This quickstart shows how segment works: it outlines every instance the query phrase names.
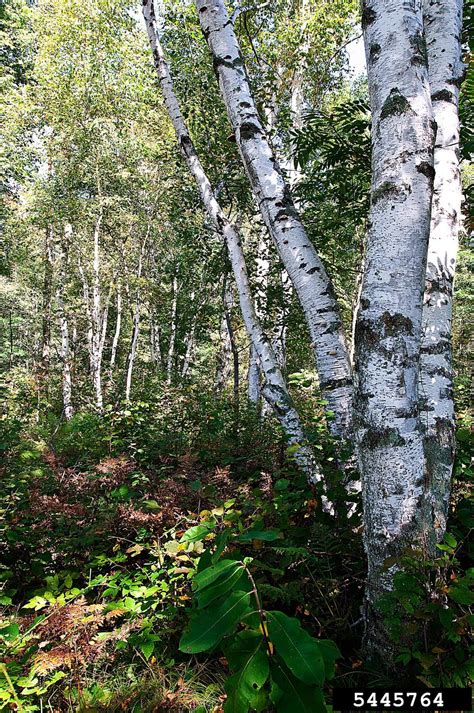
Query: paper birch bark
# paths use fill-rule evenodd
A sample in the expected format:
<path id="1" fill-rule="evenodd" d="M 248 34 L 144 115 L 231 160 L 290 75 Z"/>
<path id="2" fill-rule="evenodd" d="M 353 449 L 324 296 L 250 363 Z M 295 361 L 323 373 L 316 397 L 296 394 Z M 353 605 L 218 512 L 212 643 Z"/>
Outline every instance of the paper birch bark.
<path id="1" fill-rule="evenodd" d="M 328 403 L 327 410 L 336 415 L 329 425 L 334 435 L 349 436 L 352 432 L 352 380 L 349 358 L 332 286 L 324 267 L 302 224 L 254 103 L 239 45 L 223 0 L 195 0 L 202 29 L 212 53 L 221 91 L 242 159 L 263 218 L 301 303 L 310 333 L 322 392 Z"/>
<path id="2" fill-rule="evenodd" d="M 321 474 L 315 463 L 313 454 L 307 442 L 302 425 L 287 388 L 270 342 L 264 332 L 256 313 L 255 306 L 251 292 L 240 235 L 235 225 L 228 220 L 217 200 L 209 180 L 199 159 L 180 110 L 179 104 L 174 93 L 170 72 L 160 43 L 152 0 L 144 0 L 143 13 L 165 104 L 176 132 L 178 143 L 191 173 L 195 179 L 205 209 L 216 230 L 226 245 L 237 289 L 241 311 L 247 332 L 256 350 L 266 382 L 263 388 L 263 394 L 272 404 L 289 443 L 299 446 L 293 457 L 310 482 L 315 482 L 321 479 Z"/>
<path id="3" fill-rule="evenodd" d="M 102 337 L 102 320 L 101 297 L 100 274 L 100 232 L 103 215 L 102 208 L 101 208 L 95 225 L 93 239 L 93 267 L 92 290 L 92 302 L 90 310 L 92 327 L 91 344 L 91 368 L 95 397 L 96 406 L 98 410 L 102 410 L 103 406 L 103 400 L 101 376 L 101 371 L 102 351 L 101 347 Z"/>
<path id="4" fill-rule="evenodd" d="M 59 245 L 58 268 L 58 280 L 56 292 L 56 300 L 60 330 L 60 344 L 59 353 L 62 366 L 62 381 L 63 409 L 66 420 L 70 420 L 73 416 L 72 395 L 71 356 L 69 334 L 69 324 L 64 301 L 64 293 L 67 275 L 68 250 L 72 235 L 72 225 L 66 224 L 64 228 L 64 234 Z"/>
<path id="5" fill-rule="evenodd" d="M 369 643 L 383 654 L 387 645 L 383 629 L 372 606 L 382 592 L 390 589 L 395 566 L 383 567 L 387 558 L 396 557 L 408 546 L 425 547 L 429 519 L 424 497 L 423 444 L 418 405 L 418 372 L 421 340 L 422 304 L 433 187 L 434 126 L 427 67 L 421 0 L 408 3 L 403 0 L 364 0 L 362 18 L 373 124 L 372 139 L 372 189 L 365 266 L 355 333 L 355 406 L 359 462 L 363 484 L 364 538 L 368 561 L 367 601 Z"/>
<path id="6" fill-rule="evenodd" d="M 423 337 L 420 362 L 420 398 L 421 416 L 425 439 L 425 460 L 427 496 L 431 504 L 434 522 L 433 543 L 442 539 L 445 531 L 454 456 L 455 432 L 451 338 L 453 287 L 461 212 L 462 188 L 459 161 L 459 88 L 463 75 L 464 67 L 461 58 L 462 0 L 424 0 L 423 9 L 432 104 L 437 130 L 434 157 L 435 176 L 423 312 Z"/>
<path id="7" fill-rule="evenodd" d="M 132 313 L 132 334 L 129 352 L 127 358 L 127 366 L 125 386 L 125 400 L 129 402 L 131 393 L 133 369 L 135 361 L 138 343 L 140 328 L 141 304 L 141 282 L 143 266 L 143 259 L 149 230 L 148 228 L 147 234 L 142 244 L 139 255 L 136 278 L 137 284 L 135 295 L 135 304 Z"/>
<path id="8" fill-rule="evenodd" d="M 113 374 L 117 357 L 117 353 L 121 330 L 122 316 L 122 291 L 120 277 L 117 282 L 116 293 L 116 318 L 114 334 L 111 349 L 109 368 L 109 384 L 111 385 L 113 381 Z"/>

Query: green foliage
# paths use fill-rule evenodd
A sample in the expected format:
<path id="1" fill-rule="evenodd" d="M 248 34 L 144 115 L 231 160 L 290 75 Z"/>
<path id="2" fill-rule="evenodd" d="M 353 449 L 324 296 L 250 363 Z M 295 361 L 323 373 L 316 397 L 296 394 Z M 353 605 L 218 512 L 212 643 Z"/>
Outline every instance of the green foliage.
<path id="1" fill-rule="evenodd" d="M 443 543 L 437 545 L 440 555 L 432 560 L 425 560 L 416 552 L 409 552 L 400 560 L 400 570 L 394 575 L 394 590 L 380 599 L 378 604 L 386 625 L 400 652 L 397 661 L 421 680 L 434 687 L 465 686 L 470 684 L 474 674 L 473 663 L 472 629 L 474 622 L 474 569 L 462 569 L 461 561 L 466 555 L 463 545 L 451 533 L 446 533 Z"/>
<path id="2" fill-rule="evenodd" d="M 290 702 L 301 701 L 303 710 L 326 710 L 322 689 L 325 682 L 334 676 L 334 663 L 341 655 L 333 641 L 322 641 L 314 638 L 302 628 L 298 620 L 283 613 L 262 608 L 261 597 L 254 578 L 256 568 L 252 558 L 237 559 L 238 553 L 231 544 L 244 539 L 225 529 L 218 537 L 212 550 L 207 550 L 201 558 L 197 574 L 193 577 L 193 586 L 195 605 L 191 612 L 188 626 L 180 641 L 180 649 L 188 654 L 213 651 L 218 644 L 225 653 L 231 673 L 226 685 L 227 697 L 225 712 L 245 713 L 266 710 L 271 699 L 279 713 L 290 710 Z M 226 548 L 230 549 L 235 559 L 221 558 Z"/>

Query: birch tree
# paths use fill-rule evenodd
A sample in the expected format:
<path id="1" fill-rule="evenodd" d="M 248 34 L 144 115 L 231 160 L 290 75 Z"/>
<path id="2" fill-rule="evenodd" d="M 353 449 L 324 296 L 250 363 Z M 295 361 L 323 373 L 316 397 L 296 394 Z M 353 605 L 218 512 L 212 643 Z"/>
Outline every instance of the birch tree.
<path id="1" fill-rule="evenodd" d="M 301 303 L 308 326 L 315 355 L 321 390 L 328 403 L 327 408 L 336 416 L 329 426 L 335 435 L 348 436 L 352 430 L 352 381 L 350 364 L 333 290 L 325 269 L 302 224 L 256 108 L 247 76 L 242 55 L 231 21 L 222 0 L 195 0 L 202 30 L 212 53 L 221 91 L 243 163 L 263 218 Z"/>
<path id="2" fill-rule="evenodd" d="M 434 520 L 432 534 L 439 541 L 445 532 L 454 455 L 455 431 L 452 356 L 451 344 L 453 287 L 461 212 L 462 187 L 459 160 L 459 89 L 464 70 L 461 58 L 462 0 L 424 0 L 423 9 L 432 104 L 437 128 L 434 161 L 435 174 L 423 313 L 423 336 L 420 364 L 420 401 L 422 425 L 424 430 L 427 485 L 427 496 L 431 504 Z"/>
<path id="3" fill-rule="evenodd" d="M 262 328 L 257 316 L 251 292 L 240 236 L 235 225 L 227 219 L 215 196 L 211 185 L 197 154 L 183 117 L 175 94 L 169 69 L 159 39 L 159 34 L 152 0 L 147 0 L 142 7 L 154 60 L 166 107 L 175 130 L 178 142 L 189 169 L 196 181 L 204 207 L 217 232 L 225 242 L 237 287 L 241 311 L 247 331 L 255 347 L 266 381 L 262 392 L 272 405 L 290 444 L 299 445 L 295 455 L 296 460 L 311 482 L 320 481 L 321 475 L 315 463 L 313 454 L 308 444 L 297 412 L 292 401 L 272 347 Z"/>
<path id="4" fill-rule="evenodd" d="M 424 490 L 424 466 L 423 439 L 419 414 L 418 374 L 421 340 L 423 291 L 433 186 L 434 125 L 427 66 L 421 0 L 409 4 L 399 0 L 365 0 L 362 17 L 373 125 L 372 138 L 372 193 L 365 265 L 355 333 L 356 416 L 359 462 L 363 485 L 365 547 L 368 557 L 367 604 L 368 610 L 369 642 L 383 652 L 388 643 L 373 606 L 380 595 L 390 587 L 396 566 L 384 567 L 386 558 L 396 557 L 409 545 L 425 549 L 429 516 Z"/>
<path id="5" fill-rule="evenodd" d="M 62 388 L 64 417 L 69 421 L 72 417 L 74 412 L 72 402 L 72 385 L 71 362 L 71 354 L 69 332 L 69 322 L 66 310 L 64 296 L 67 277 L 67 271 L 69 247 L 72 235 L 72 225 L 66 224 L 64 228 L 64 232 L 59 245 L 59 253 L 58 260 L 59 264 L 57 285 L 56 290 L 56 300 L 60 331 L 60 344 L 59 353 L 62 366 Z"/>

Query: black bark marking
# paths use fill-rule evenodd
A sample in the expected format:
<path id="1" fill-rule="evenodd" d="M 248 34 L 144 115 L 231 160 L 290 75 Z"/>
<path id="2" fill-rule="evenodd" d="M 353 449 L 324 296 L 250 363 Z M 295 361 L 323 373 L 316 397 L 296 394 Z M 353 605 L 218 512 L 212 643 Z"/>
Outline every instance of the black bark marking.
<path id="1" fill-rule="evenodd" d="M 432 101 L 444 101 L 455 104 L 456 103 L 456 99 L 453 93 L 446 89 L 441 90 L 431 95 Z"/>
<path id="2" fill-rule="evenodd" d="M 432 182 L 435 177 L 435 170 L 433 166 L 428 162 L 422 162 L 416 166 L 416 170 L 424 175 Z"/>
<path id="3" fill-rule="evenodd" d="M 246 121 L 240 125 L 240 138 L 243 140 L 249 140 L 253 139 L 257 136 L 262 134 L 262 130 L 260 126 L 255 122 L 250 121 Z"/>
<path id="4" fill-rule="evenodd" d="M 410 38 L 410 42 L 414 50 L 414 54 L 411 60 L 411 65 L 419 65 L 427 67 L 428 65 L 428 57 L 426 44 L 426 40 L 424 34 L 418 32 Z"/>
<path id="5" fill-rule="evenodd" d="M 390 94 L 385 101 L 382 107 L 380 118 L 382 120 L 394 115 L 401 115 L 405 113 L 412 112 L 411 106 L 405 97 L 401 94 L 397 88 L 391 90 Z"/>
<path id="6" fill-rule="evenodd" d="M 379 429 L 374 427 L 369 427 L 362 439 L 361 446 L 371 450 L 380 447 L 393 446 L 393 447 L 405 445 L 405 440 L 396 429 L 392 429 L 388 427 Z"/>
<path id="7" fill-rule="evenodd" d="M 364 0 L 362 8 L 361 23 L 362 29 L 364 30 L 371 24 L 375 21 L 376 17 L 376 13 L 372 8 L 368 7 L 365 0 Z"/>
<path id="8" fill-rule="evenodd" d="M 388 197 L 393 197 L 397 196 L 401 193 L 401 189 L 395 183 L 388 181 L 384 181 L 378 188 L 373 191 L 371 195 L 371 199 L 372 205 L 374 205 L 383 198 Z"/>
<path id="9" fill-rule="evenodd" d="M 381 48 L 380 44 L 376 43 L 372 43 L 370 46 L 369 51 L 369 61 L 373 63 L 375 63 L 379 57 L 381 52 Z"/>
<path id="10" fill-rule="evenodd" d="M 398 313 L 393 315 L 388 312 L 384 312 L 381 318 L 381 321 L 385 329 L 385 336 L 395 336 L 401 333 L 407 333 L 411 335 L 413 334 L 413 324 L 411 320 L 403 315 Z"/>

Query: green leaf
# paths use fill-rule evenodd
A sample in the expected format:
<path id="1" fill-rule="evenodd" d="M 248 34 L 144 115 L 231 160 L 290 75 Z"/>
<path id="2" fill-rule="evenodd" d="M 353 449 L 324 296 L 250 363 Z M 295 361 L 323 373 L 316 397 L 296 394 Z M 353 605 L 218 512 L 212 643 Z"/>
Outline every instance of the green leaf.
<path id="1" fill-rule="evenodd" d="M 303 684 L 291 674 L 292 673 L 276 658 L 272 660 L 271 673 L 273 685 L 271 689 L 270 698 L 275 705 L 278 713 L 321 713 L 325 713 L 327 710 L 321 690 L 316 687 Z"/>
<path id="2" fill-rule="evenodd" d="M 162 508 L 156 500 L 148 500 L 143 503 L 147 510 L 159 510 Z"/>
<path id="3" fill-rule="evenodd" d="M 464 586 L 454 586 L 449 588 L 448 592 L 448 596 L 454 601 L 458 604 L 463 605 L 470 606 L 474 604 L 474 592 L 468 588 L 465 584 Z"/>
<path id="4" fill-rule="evenodd" d="M 235 587 L 241 584 L 241 580 L 244 572 L 243 564 L 242 566 L 228 570 L 225 574 L 218 579 L 216 583 L 197 592 L 196 596 L 198 603 L 198 607 L 201 609 L 222 596 Z M 242 586 L 237 587 L 242 590 Z"/>
<path id="5" fill-rule="evenodd" d="M 188 529 L 183 535 L 179 541 L 182 543 L 200 540 L 210 533 L 214 528 L 214 523 L 205 524 L 194 526 Z"/>
<path id="6" fill-rule="evenodd" d="M 278 654 L 296 677 L 307 684 L 323 685 L 325 677 L 325 665 L 318 642 L 302 629 L 299 620 L 287 616 L 281 612 L 272 611 L 267 613 L 267 620 L 270 639 L 274 645 Z"/>
<path id="7" fill-rule="evenodd" d="M 15 638 L 19 635 L 20 631 L 18 624 L 12 623 L 7 626 L 0 628 L 0 637 L 2 637 L 9 641 Z"/>
<path id="8" fill-rule="evenodd" d="M 250 596 L 247 592 L 238 591 L 230 594 L 219 606 L 211 608 L 211 611 L 205 610 L 199 610 L 192 616 L 188 630 L 184 632 L 178 648 L 185 653 L 197 653 L 211 649 L 223 638 L 233 631 L 249 608 Z"/>
<path id="9" fill-rule="evenodd" d="M 457 542 L 453 535 L 450 533 L 445 533 L 444 538 L 445 543 L 453 549 L 457 547 Z"/>
<path id="10" fill-rule="evenodd" d="M 327 680 L 331 680 L 334 676 L 335 672 L 335 663 L 337 659 L 341 658 L 341 654 L 336 644 L 331 640 L 322 640 L 318 639 L 317 642 L 319 649 L 324 661 L 326 678 Z"/>
<path id="11" fill-rule="evenodd" d="M 139 647 L 142 652 L 147 660 L 150 658 L 153 653 L 155 644 L 155 642 L 151 640 L 145 640 L 139 644 Z"/>
<path id="12" fill-rule="evenodd" d="M 259 632 L 243 631 L 238 634 L 230 646 L 224 650 L 232 669 L 237 668 L 241 669 L 227 679 L 225 686 L 228 697 L 224 709 L 225 713 L 247 713 L 249 709 L 256 710 L 263 710 L 262 706 L 265 702 L 266 697 L 261 690 L 269 676 L 269 661 L 265 646 L 263 637 Z"/>
<path id="13" fill-rule="evenodd" d="M 236 537 L 236 541 L 243 542 L 248 542 L 253 540 L 272 541 L 282 538 L 282 533 L 278 531 L 274 530 L 268 530 L 264 531 L 260 530 L 250 530 Z"/>
<path id="14" fill-rule="evenodd" d="M 224 559 L 198 573 L 194 578 L 193 583 L 194 589 L 201 590 L 208 586 L 218 579 L 222 575 L 230 570 L 241 567 L 241 562 L 234 560 Z"/>

